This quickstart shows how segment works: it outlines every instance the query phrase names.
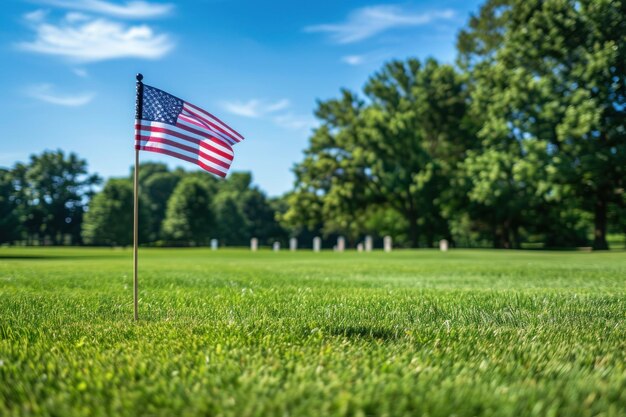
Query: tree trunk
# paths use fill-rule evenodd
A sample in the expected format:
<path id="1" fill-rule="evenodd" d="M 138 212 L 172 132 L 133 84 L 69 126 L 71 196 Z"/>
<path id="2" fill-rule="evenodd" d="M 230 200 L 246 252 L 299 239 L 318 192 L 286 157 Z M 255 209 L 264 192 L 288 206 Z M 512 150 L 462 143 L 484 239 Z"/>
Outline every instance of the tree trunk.
<path id="1" fill-rule="evenodd" d="M 513 248 L 512 243 L 512 231 L 511 222 L 508 218 L 504 223 L 503 225 L 502 240 L 502 247 L 506 249 L 511 249 Z"/>
<path id="2" fill-rule="evenodd" d="M 494 238 L 493 242 L 494 244 L 494 248 L 499 249 L 511 249 L 511 233 L 509 221 L 505 220 L 499 225 L 495 226 L 494 231 Z"/>
<path id="3" fill-rule="evenodd" d="M 606 240 L 607 216 L 607 200 L 602 196 L 598 196 L 595 204 L 594 221 L 594 235 L 593 250 L 608 250 L 608 244 Z"/>
<path id="4" fill-rule="evenodd" d="M 417 248 L 419 245 L 419 234 L 417 220 L 417 215 L 412 212 L 407 213 L 407 218 L 409 222 L 409 236 L 412 248 Z"/>
<path id="5" fill-rule="evenodd" d="M 516 249 L 520 249 L 521 247 L 521 239 L 519 231 L 519 228 L 515 225 L 511 227 L 511 231 L 513 239 L 512 238 L 513 244 L 513 248 Z"/>

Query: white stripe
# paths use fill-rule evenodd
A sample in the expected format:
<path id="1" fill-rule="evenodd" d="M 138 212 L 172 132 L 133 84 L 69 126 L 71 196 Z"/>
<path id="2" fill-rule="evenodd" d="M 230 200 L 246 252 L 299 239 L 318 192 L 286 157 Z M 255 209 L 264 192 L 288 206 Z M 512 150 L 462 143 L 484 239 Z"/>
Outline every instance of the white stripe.
<path id="1" fill-rule="evenodd" d="M 188 110 L 198 113 L 209 120 L 213 123 L 219 126 L 231 135 L 236 138 L 236 143 L 244 139 L 241 137 L 234 130 L 224 123 L 218 120 L 207 112 L 203 110 L 197 110 L 186 104 L 188 103 L 184 103 L 183 108 L 184 110 L 186 106 Z"/>
<path id="2" fill-rule="evenodd" d="M 195 154 L 163 143 L 142 140 L 140 141 L 135 141 L 141 146 L 147 146 L 151 147 L 165 150 L 186 156 L 194 160 L 198 160 L 214 169 L 224 173 L 228 173 L 228 168 L 225 168 L 210 161 L 204 158 L 200 155 Z"/>
<path id="3" fill-rule="evenodd" d="M 185 130 L 173 125 L 165 123 L 157 122 L 153 121 L 141 120 L 140 122 L 141 126 L 149 126 L 158 127 L 170 130 L 174 132 L 194 138 L 201 141 L 205 141 L 208 139 L 202 136 Z M 215 141 L 209 141 L 208 143 L 229 155 L 234 155 L 234 153 L 228 144 L 225 144 L 218 139 Z M 144 130 L 142 131 L 149 132 Z"/>
<path id="4" fill-rule="evenodd" d="M 196 150 L 221 161 L 229 165 L 231 164 L 232 160 L 215 153 L 208 149 L 202 147 L 198 144 L 193 143 L 162 132 L 155 132 L 141 131 L 147 136 L 160 138 L 167 139 L 185 146 L 190 147 Z M 204 142 L 211 144 L 213 143 L 209 141 Z"/>
<path id="5" fill-rule="evenodd" d="M 185 110 L 183 110 L 179 116 L 178 120 L 180 121 L 183 120 L 189 123 L 193 126 L 200 129 L 207 130 L 213 134 L 226 141 L 231 145 L 237 142 L 231 137 L 223 133 L 207 124 L 203 119 L 196 116 L 197 115 L 192 114 Z M 200 124 L 200 126 L 191 122 L 193 121 Z"/>

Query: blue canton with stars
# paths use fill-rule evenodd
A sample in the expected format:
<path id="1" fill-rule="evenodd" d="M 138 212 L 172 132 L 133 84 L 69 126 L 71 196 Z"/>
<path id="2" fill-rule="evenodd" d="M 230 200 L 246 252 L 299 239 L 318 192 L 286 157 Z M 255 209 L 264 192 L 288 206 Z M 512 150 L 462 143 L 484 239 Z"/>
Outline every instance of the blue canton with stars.
<path id="1" fill-rule="evenodd" d="M 143 95 L 142 120 L 161 122 L 175 125 L 178 117 L 182 110 L 183 106 L 183 100 L 162 91 L 158 89 L 144 84 L 143 87 Z"/>

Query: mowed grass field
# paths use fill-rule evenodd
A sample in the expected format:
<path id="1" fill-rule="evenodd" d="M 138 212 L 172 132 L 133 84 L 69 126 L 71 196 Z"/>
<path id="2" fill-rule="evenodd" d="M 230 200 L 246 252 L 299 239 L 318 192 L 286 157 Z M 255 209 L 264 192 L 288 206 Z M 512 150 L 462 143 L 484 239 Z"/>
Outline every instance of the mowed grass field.
<path id="1" fill-rule="evenodd" d="M 132 254 L 130 250 L 99 249 L 28 249 L 0 248 L 0 416 L 481 416 L 626 416 L 626 252 L 586 253 L 461 250 L 444 253 L 429 250 L 363 253 L 256 252 L 244 250 L 140 249 L 140 322 L 132 322 Z"/>

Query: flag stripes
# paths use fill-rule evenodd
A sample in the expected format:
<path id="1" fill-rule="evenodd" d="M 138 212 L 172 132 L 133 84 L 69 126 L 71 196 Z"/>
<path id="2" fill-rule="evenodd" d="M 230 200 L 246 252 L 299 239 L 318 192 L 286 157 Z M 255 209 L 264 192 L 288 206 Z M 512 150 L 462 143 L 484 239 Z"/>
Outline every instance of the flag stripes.
<path id="1" fill-rule="evenodd" d="M 140 121 L 136 128 L 144 132 L 153 133 L 165 133 L 191 143 L 198 144 L 206 148 L 227 159 L 232 160 L 234 154 L 231 146 L 209 135 L 203 134 L 198 134 L 202 132 L 192 129 L 190 129 L 182 125 L 178 125 L 176 126 L 158 122 Z"/>
<path id="2" fill-rule="evenodd" d="M 136 138 L 135 145 L 137 149 L 166 154 L 194 163 L 211 172 L 222 177 L 226 176 L 233 159 L 233 153 L 230 146 L 215 138 L 207 138 L 164 123 L 145 121 L 136 122 Z"/>
<path id="3" fill-rule="evenodd" d="M 240 134 L 216 117 L 202 109 L 155 88 L 144 85 L 143 97 L 146 101 L 141 119 L 135 121 L 135 149 L 143 150 L 172 156 L 193 163 L 206 170 L 221 177 L 225 177 L 232 163 L 234 155 L 232 146 L 244 139 Z"/>

